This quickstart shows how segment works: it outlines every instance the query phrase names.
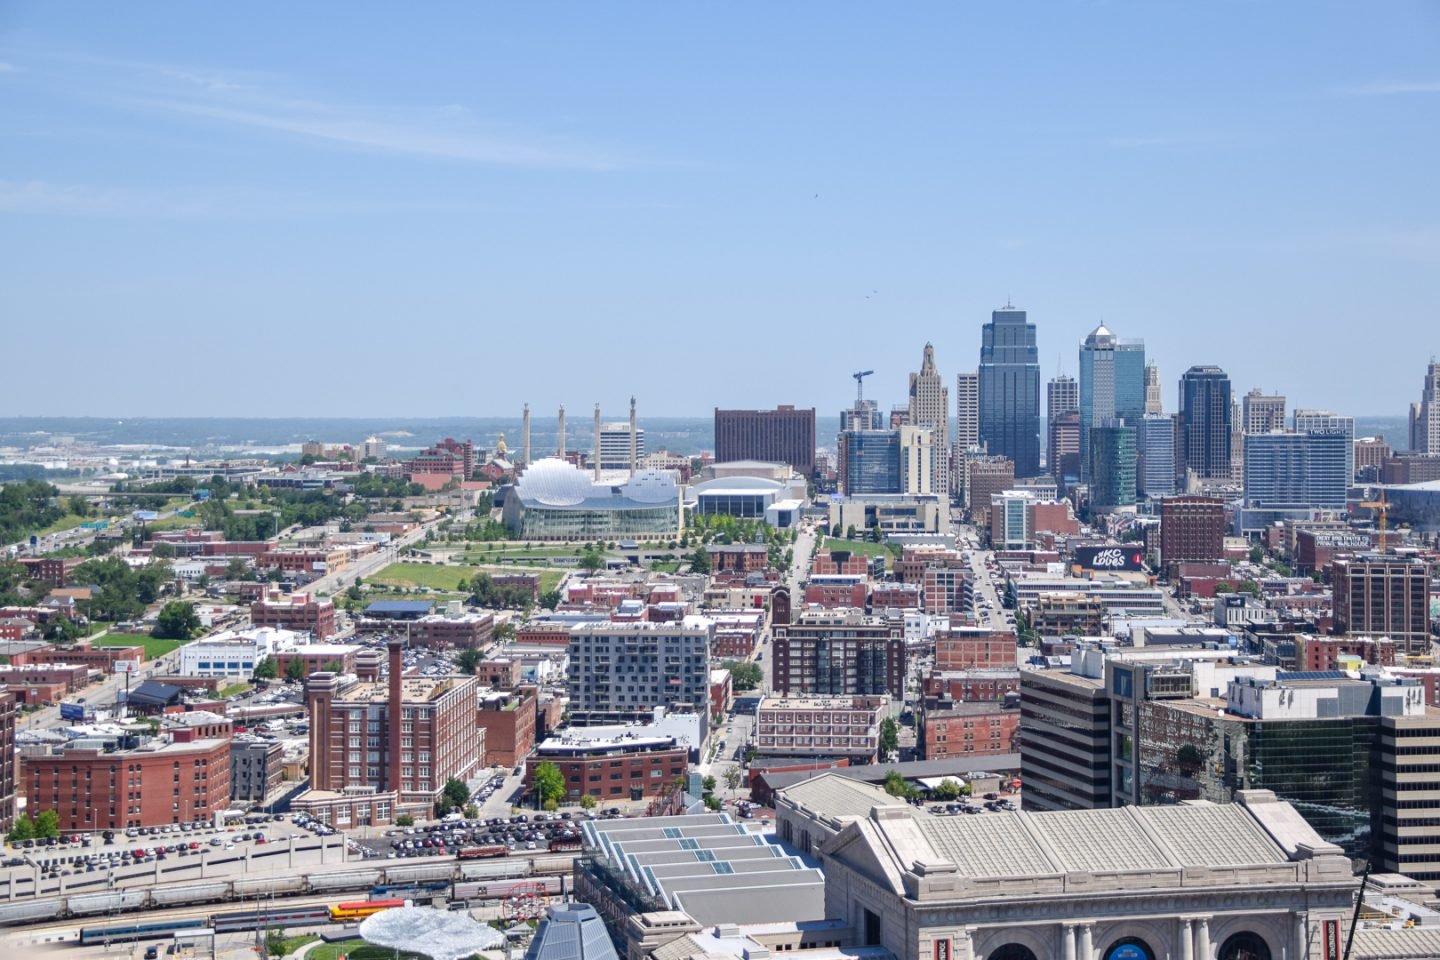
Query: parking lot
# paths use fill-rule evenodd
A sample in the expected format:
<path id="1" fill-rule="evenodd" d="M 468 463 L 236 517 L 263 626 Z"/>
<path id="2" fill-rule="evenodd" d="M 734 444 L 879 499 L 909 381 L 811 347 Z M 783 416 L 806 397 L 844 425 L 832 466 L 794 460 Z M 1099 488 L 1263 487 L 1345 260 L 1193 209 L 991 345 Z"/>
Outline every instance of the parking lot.
<path id="1" fill-rule="evenodd" d="M 40 839 L 8 846 L 0 866 L 0 897 L 32 894 L 60 890 L 79 890 L 155 882 L 161 879 L 181 879 L 178 874 L 209 876 L 228 871 L 249 871 L 251 864 L 292 863 L 298 858 L 328 860 L 322 846 L 333 849 L 329 856 L 343 861 L 343 840 L 326 825 L 279 815 L 253 815 L 246 821 L 217 830 L 211 823 L 179 824 Z"/>
<path id="2" fill-rule="evenodd" d="M 427 826 L 397 827 L 386 831 L 378 837 L 352 841 L 352 848 L 358 849 L 363 857 L 392 859 L 460 855 L 465 851 L 483 851 L 476 856 L 495 857 L 553 852 L 578 849 L 580 823 L 587 819 L 617 818 L 622 815 L 618 807 L 579 815 L 569 812 L 523 814 L 474 820 L 456 819 Z"/>

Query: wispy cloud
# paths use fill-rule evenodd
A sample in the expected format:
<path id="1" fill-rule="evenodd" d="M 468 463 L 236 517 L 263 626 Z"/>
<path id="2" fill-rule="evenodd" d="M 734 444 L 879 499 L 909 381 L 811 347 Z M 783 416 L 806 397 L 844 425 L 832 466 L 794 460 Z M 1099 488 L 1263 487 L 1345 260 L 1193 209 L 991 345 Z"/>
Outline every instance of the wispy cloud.
<path id="1" fill-rule="evenodd" d="M 487 129 L 465 109 L 454 107 L 394 109 L 368 108 L 249 95 L 207 99 L 136 97 L 129 101 L 134 106 L 218 122 L 288 134 L 342 147 L 493 165 L 608 170 L 617 168 L 622 162 L 611 153 L 592 147 L 542 138 L 530 138 Z"/>
<path id="2" fill-rule="evenodd" d="M 20 67 L 8 62 L 0 61 L 0 74 L 5 74 L 22 72 Z"/>
<path id="3" fill-rule="evenodd" d="M 1440 93 L 1440 80 L 1426 81 L 1400 80 L 1380 80 L 1362 84 L 1346 86 L 1337 89 L 1340 93 L 1353 96 L 1384 96 Z"/>
<path id="4" fill-rule="evenodd" d="M 66 184 L 40 180 L 0 180 L 0 212 L 57 216 L 139 218 L 178 220 L 251 220 L 293 216 L 317 208 L 303 196 L 236 188 L 166 189 L 121 188 L 83 184 Z"/>
<path id="5" fill-rule="evenodd" d="M 335 148 L 501 166 L 607 171 L 628 165 L 631 161 L 607 146 L 488 119 L 462 105 L 376 105 L 325 100 L 301 95 L 285 77 L 256 71 L 230 71 L 201 66 L 121 60 L 74 53 L 36 54 L 99 74 L 99 82 L 86 83 L 83 96 L 99 95 L 118 107 L 297 138 Z"/>

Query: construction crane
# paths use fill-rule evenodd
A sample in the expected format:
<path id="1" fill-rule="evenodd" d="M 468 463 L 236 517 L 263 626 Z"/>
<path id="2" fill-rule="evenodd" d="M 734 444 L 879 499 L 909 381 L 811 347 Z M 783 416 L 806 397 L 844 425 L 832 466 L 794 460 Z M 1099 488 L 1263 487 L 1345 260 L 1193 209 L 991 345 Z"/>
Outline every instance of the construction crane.
<path id="1" fill-rule="evenodd" d="M 1391 506 L 1386 500 L 1384 487 L 1379 487 L 1379 500 L 1360 502 L 1357 506 L 1363 508 L 1369 508 L 1375 510 L 1377 514 L 1377 525 L 1379 533 L 1379 549 L 1382 554 L 1386 552 L 1388 547 L 1387 531 L 1388 523 L 1388 511 Z"/>
<path id="2" fill-rule="evenodd" d="M 863 408 L 863 378 L 873 374 L 873 370 L 854 372 L 851 376 L 857 381 L 857 397 L 855 410 L 859 410 Z"/>

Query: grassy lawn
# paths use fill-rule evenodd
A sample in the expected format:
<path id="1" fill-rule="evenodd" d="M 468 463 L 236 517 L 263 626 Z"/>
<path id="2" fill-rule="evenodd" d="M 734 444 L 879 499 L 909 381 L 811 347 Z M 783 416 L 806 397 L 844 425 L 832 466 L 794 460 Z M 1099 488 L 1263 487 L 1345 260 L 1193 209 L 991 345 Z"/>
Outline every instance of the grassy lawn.
<path id="1" fill-rule="evenodd" d="M 35 532 L 41 536 L 60 532 L 72 529 L 92 518 L 79 516 L 72 514 L 68 514 L 55 522 Z"/>
<path id="2" fill-rule="evenodd" d="M 252 684 L 245 682 L 240 682 L 220 687 L 216 694 L 223 699 L 243 693 L 251 689 Z"/>
<path id="3" fill-rule="evenodd" d="M 174 515 L 159 520 L 148 522 L 145 526 L 148 531 L 154 532 L 200 526 L 202 521 L 198 518 L 186 518 Z"/>
<path id="4" fill-rule="evenodd" d="M 832 538 L 826 538 L 819 549 L 846 551 L 867 556 L 885 556 L 898 554 L 898 550 L 892 549 L 885 544 Z"/>
<path id="5" fill-rule="evenodd" d="M 309 934 L 305 934 L 283 938 L 277 942 L 282 951 L 280 956 L 288 956 L 292 954 L 302 946 L 320 939 L 317 935 Z"/>
<path id="6" fill-rule="evenodd" d="M 177 640 L 156 638 L 146 635 L 120 633 L 116 634 L 111 633 L 93 640 L 94 645 L 99 647 L 112 646 L 125 646 L 140 645 L 144 647 L 146 660 L 155 659 L 176 649 L 182 644 Z"/>
<path id="7" fill-rule="evenodd" d="M 368 579 L 370 583 L 406 586 L 426 586 L 439 590 L 456 591 L 461 578 L 468 579 L 474 572 L 473 568 L 460 566 L 432 565 L 404 562 L 390 564 Z"/>

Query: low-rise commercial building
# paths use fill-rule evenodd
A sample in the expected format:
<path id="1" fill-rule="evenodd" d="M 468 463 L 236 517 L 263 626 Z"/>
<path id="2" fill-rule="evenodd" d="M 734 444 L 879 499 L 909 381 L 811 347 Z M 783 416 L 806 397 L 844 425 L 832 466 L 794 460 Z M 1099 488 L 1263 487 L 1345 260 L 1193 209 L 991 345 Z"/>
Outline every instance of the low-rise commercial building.
<path id="1" fill-rule="evenodd" d="M 230 806 L 231 792 L 230 740 L 226 739 L 201 739 L 185 742 L 125 736 L 73 740 L 47 753 L 27 755 L 23 765 L 28 810 L 34 813 L 44 810 L 56 811 L 61 831 L 119 829 L 207 820 Z"/>
<path id="2" fill-rule="evenodd" d="M 297 593 L 286 597 L 279 594 L 271 594 L 269 598 L 254 602 L 251 606 L 251 622 L 254 627 L 273 627 L 311 633 L 316 641 L 323 641 L 336 632 L 335 605 L 330 599 L 319 599 L 305 593 Z"/>
<path id="3" fill-rule="evenodd" d="M 231 799 L 242 804 L 263 804 L 279 790 L 283 774 L 284 746 L 277 740 L 244 736 L 232 739 L 230 756 L 231 762 Z"/>
<path id="4" fill-rule="evenodd" d="M 871 763 L 876 759 L 879 747 L 879 729 L 888 701 L 882 697 L 864 697 L 842 698 L 767 697 L 762 699 L 756 713 L 755 746 L 761 756 L 808 757 L 812 756 L 843 757 L 854 763 Z"/>
<path id="5" fill-rule="evenodd" d="M 1019 751 L 1020 712 L 1017 704 L 1007 706 L 999 703 L 932 701 L 920 712 L 917 738 L 925 759 L 936 760 L 957 757 L 1009 754 Z"/>

